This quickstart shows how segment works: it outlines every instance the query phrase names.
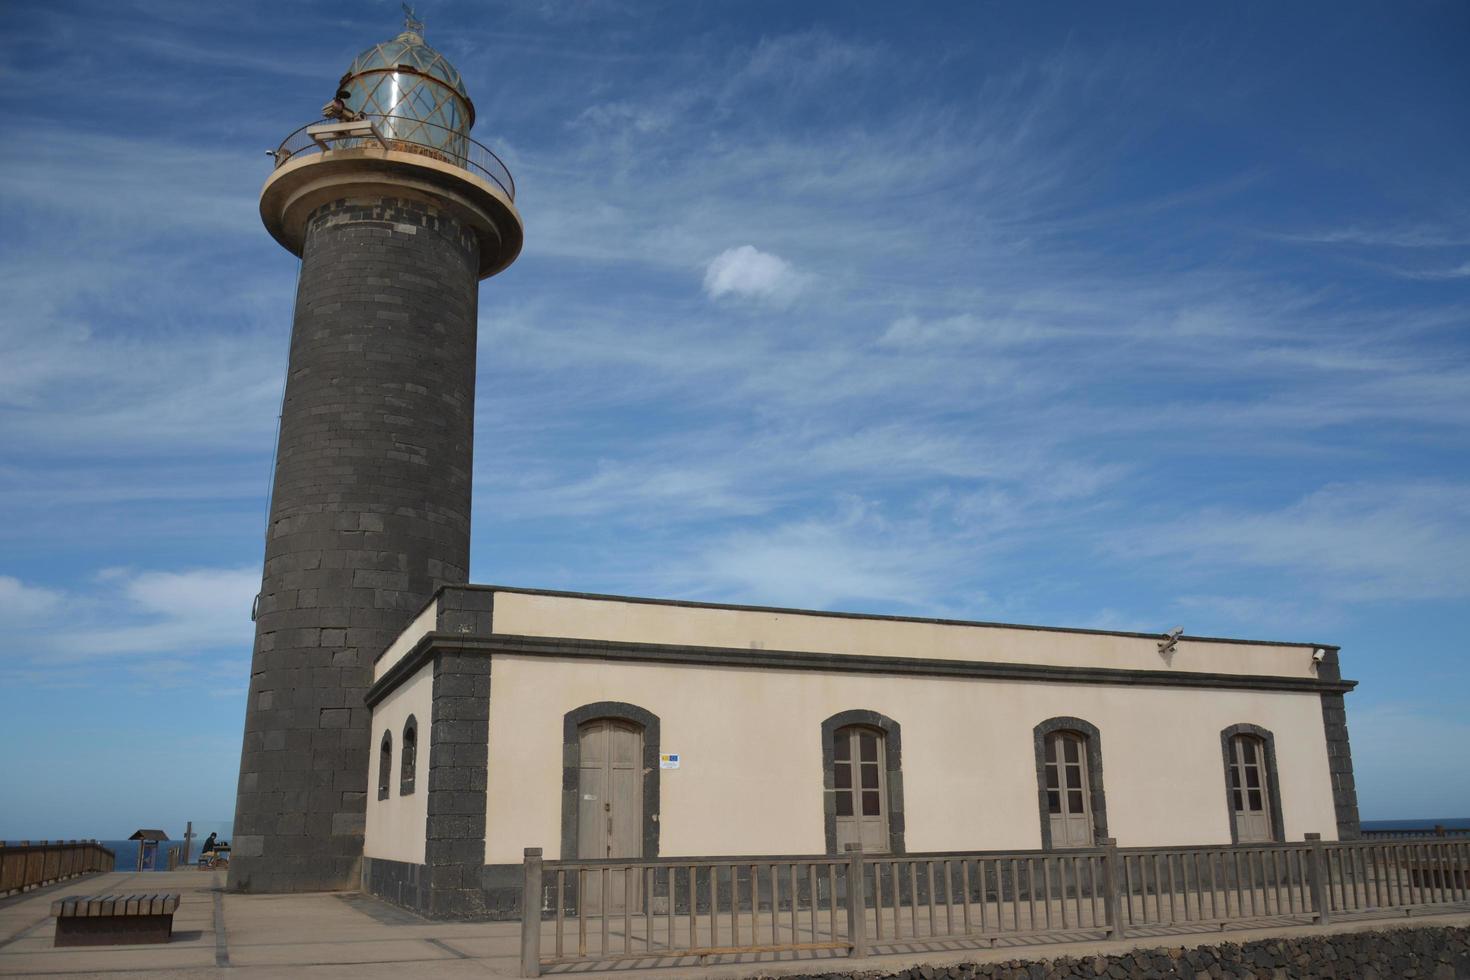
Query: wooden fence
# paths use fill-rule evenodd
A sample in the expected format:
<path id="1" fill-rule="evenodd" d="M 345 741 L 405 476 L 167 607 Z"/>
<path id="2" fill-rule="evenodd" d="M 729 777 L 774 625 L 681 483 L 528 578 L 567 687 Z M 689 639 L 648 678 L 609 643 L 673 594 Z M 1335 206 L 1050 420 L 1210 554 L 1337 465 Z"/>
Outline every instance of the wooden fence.
<path id="1" fill-rule="evenodd" d="M 778 856 L 543 862 L 539 848 L 525 851 L 524 895 L 541 897 L 541 915 L 527 914 L 522 921 L 522 976 L 535 977 L 548 967 L 581 968 L 593 962 L 675 966 L 757 954 L 855 957 L 927 947 L 955 948 L 1197 931 L 1246 924 L 1330 923 L 1336 915 L 1404 914 L 1470 904 L 1470 839 L 1428 838 L 1413 840 L 1328 842 L 1310 834 L 1302 843 L 1120 849 L 1110 840 L 1095 848 L 1042 851 L 875 855 L 852 849 L 844 856 Z"/>
<path id="2" fill-rule="evenodd" d="M 114 870 L 115 854 L 94 840 L 71 841 L 42 841 L 38 843 L 23 841 L 18 845 L 0 845 L 0 897 L 88 873 Z"/>

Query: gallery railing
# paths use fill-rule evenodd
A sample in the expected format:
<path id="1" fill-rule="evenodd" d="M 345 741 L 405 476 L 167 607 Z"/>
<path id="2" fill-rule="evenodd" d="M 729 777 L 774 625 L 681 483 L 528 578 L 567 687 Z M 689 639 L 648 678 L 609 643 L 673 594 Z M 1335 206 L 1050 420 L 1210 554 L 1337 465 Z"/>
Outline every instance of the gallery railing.
<path id="1" fill-rule="evenodd" d="M 302 156 L 342 149 L 377 149 L 407 152 L 441 161 L 474 173 L 491 181 L 513 202 L 515 197 L 515 183 L 506 165 L 492 150 L 462 132 L 413 117 L 363 113 L 354 120 L 371 124 L 371 133 L 365 137 L 345 126 L 337 134 L 323 119 L 306 124 L 287 136 L 272 154 L 277 168 Z"/>
<path id="2" fill-rule="evenodd" d="M 69 840 L 32 842 L 24 841 L 17 845 L 0 843 L 0 896 L 88 873 L 114 870 L 115 854 L 94 840 Z"/>
<path id="3" fill-rule="evenodd" d="M 1109 840 L 1099 847 L 1069 850 L 872 855 L 855 848 L 843 856 L 777 856 L 544 862 L 538 848 L 525 851 L 524 895 L 540 897 L 541 914 L 522 917 L 522 976 L 535 977 L 547 968 L 618 962 L 676 966 L 747 954 L 864 955 L 922 948 L 1064 941 L 1255 924 L 1330 923 L 1335 915 L 1404 914 L 1470 903 L 1470 840 L 1323 842 L 1314 834 L 1302 842 L 1252 845 L 1119 849 Z"/>

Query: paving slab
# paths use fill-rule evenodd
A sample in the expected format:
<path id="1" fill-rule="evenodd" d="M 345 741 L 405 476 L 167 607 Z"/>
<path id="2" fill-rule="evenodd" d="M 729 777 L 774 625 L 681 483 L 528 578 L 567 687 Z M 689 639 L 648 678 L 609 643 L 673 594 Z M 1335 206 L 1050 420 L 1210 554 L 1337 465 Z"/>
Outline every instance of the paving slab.
<path id="1" fill-rule="evenodd" d="M 86 877 L 0 900 L 0 976 L 156 977 L 331 978 L 402 980 L 405 976 L 439 978 L 508 978 L 518 976 L 520 927 L 518 922 L 472 923 L 435 922 L 361 894 L 238 895 L 225 893 L 223 873 L 187 869 L 160 873 L 119 872 Z M 178 892 L 181 896 L 172 942 L 166 945 L 54 948 L 50 903 L 61 896 L 120 892 Z M 955 963 L 1110 954 L 1138 948 L 1186 946 L 1324 933 L 1319 927 L 1295 926 L 1170 933 L 1110 941 L 1094 939 L 992 949 L 963 948 L 915 950 L 861 960 L 864 970 L 894 971 L 921 963 L 944 967 Z M 648 960 L 630 962 L 622 969 L 600 971 L 584 966 L 546 970 L 545 976 L 573 975 L 582 980 L 729 980 L 848 968 L 857 964 L 838 955 L 777 959 L 768 954 L 757 961 L 704 966 L 688 961 L 647 970 Z M 1470 925 L 1470 910 L 1442 915 L 1367 919 L 1334 923 L 1327 932 L 1340 933 L 1418 925 Z"/>

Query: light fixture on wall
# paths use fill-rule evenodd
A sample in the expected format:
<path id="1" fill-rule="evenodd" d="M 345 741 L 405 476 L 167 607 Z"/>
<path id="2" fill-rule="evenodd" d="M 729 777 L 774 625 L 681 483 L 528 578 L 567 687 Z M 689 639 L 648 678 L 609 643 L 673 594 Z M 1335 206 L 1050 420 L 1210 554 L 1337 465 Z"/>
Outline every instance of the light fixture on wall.
<path id="1" fill-rule="evenodd" d="M 1325 648 L 1319 647 L 1313 648 L 1312 657 L 1312 661 L 1314 665 L 1319 665 L 1324 662 L 1327 652 Z"/>
<path id="2" fill-rule="evenodd" d="M 1179 626 L 1174 628 L 1164 635 L 1164 639 L 1158 643 L 1158 651 L 1161 656 L 1170 656 L 1174 651 L 1176 646 L 1184 631 L 1183 627 Z"/>

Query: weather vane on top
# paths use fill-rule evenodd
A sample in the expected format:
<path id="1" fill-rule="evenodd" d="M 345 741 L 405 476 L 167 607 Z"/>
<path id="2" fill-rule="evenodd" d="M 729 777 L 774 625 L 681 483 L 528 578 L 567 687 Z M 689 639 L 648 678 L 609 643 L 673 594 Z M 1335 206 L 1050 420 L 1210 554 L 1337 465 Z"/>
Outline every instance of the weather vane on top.
<path id="1" fill-rule="evenodd" d="M 418 19 L 417 20 L 414 8 L 409 3 L 402 3 L 401 5 L 404 15 L 404 21 L 405 29 L 410 32 L 419 34 L 423 34 L 424 30 L 424 22 Z"/>

